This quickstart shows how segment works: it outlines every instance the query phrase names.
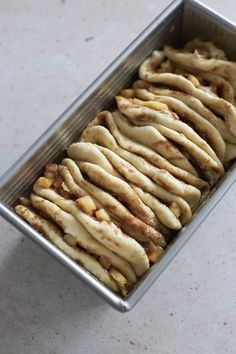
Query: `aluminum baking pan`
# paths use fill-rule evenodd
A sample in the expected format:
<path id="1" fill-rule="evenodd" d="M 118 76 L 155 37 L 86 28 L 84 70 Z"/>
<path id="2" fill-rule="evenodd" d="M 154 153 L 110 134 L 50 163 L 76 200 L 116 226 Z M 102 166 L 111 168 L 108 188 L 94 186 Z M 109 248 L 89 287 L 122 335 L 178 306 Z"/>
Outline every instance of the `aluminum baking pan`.
<path id="1" fill-rule="evenodd" d="M 123 299 L 111 291 L 103 284 L 54 246 L 19 217 L 15 213 L 12 207 L 17 198 L 28 190 L 39 175 L 45 163 L 54 161 L 60 158 L 68 145 L 77 139 L 81 132 L 100 110 L 107 108 L 114 103 L 114 95 L 128 85 L 137 75 L 137 68 L 146 57 L 156 48 L 160 48 L 165 44 L 179 45 L 196 36 L 201 36 L 215 41 L 219 46 L 225 50 L 230 59 L 236 59 L 236 53 L 234 49 L 234 44 L 236 40 L 236 26 L 196 1 L 184 1 L 176 0 L 167 7 L 118 57 L 66 110 L 45 132 L 13 165 L 0 179 L 0 214 L 20 231 L 34 241 L 52 255 L 78 278 L 83 280 L 111 305 L 121 312 L 129 311 L 143 296 L 181 249 L 235 181 L 236 177 L 236 169 L 235 164 L 231 167 L 208 198 L 194 215 L 192 219 L 178 234 L 174 241 L 169 245 L 165 254 L 161 260 L 151 268 L 127 298 Z"/>

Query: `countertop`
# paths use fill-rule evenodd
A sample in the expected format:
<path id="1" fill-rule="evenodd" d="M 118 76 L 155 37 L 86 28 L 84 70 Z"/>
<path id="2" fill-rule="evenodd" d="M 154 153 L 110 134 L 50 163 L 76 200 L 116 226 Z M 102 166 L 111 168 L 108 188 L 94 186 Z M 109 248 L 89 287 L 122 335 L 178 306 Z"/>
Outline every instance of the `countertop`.
<path id="1" fill-rule="evenodd" d="M 236 183 L 139 304 L 130 313 L 122 314 L 112 309 L 84 284 L 77 280 L 48 255 L 0 218 L 0 354 L 113 354 L 117 353 L 208 354 L 236 353 L 236 283 L 235 279 L 236 259 L 236 220 L 235 216 Z M 1 69 L 0 94 L 0 175 L 4 172 L 45 129 L 87 86 L 151 21 L 170 1 L 122 1 L 52 0 L 48 1 L 34 0 L 1 0 L 0 5 L 0 65 Z M 203 2 L 230 19 L 236 22 L 236 6 L 233 0 L 208 0 Z"/>

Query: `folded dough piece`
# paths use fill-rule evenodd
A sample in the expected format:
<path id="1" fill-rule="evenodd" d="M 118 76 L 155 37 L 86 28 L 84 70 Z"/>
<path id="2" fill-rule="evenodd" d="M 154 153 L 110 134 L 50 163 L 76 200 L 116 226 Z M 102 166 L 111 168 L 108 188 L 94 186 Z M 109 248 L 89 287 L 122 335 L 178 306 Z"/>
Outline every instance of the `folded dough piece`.
<path id="1" fill-rule="evenodd" d="M 194 203 L 200 201 L 201 194 L 199 190 L 188 184 L 186 184 L 172 176 L 169 172 L 162 169 L 157 168 L 140 156 L 121 148 L 116 142 L 116 141 L 109 131 L 109 130 L 102 126 L 94 126 L 89 129 L 86 136 L 83 139 L 83 141 L 88 141 L 94 144 L 99 144 L 98 148 L 108 159 L 118 172 L 119 171 L 123 176 L 120 166 L 125 163 L 123 159 L 124 159 L 141 172 L 150 178 L 160 186 L 172 193 L 181 196 L 190 202 Z M 84 145 L 80 142 L 71 145 L 68 149 L 68 156 L 75 160 L 80 159 L 80 152 Z M 119 160 L 117 164 L 112 160 Z M 104 149 L 100 146 L 104 146 L 108 149 Z"/>
<path id="2" fill-rule="evenodd" d="M 40 188 L 36 190 L 34 185 L 34 190 L 41 196 L 35 195 L 31 195 L 31 200 L 34 207 L 44 212 L 49 213 L 51 208 L 55 204 L 68 213 L 74 216 L 83 226 L 96 240 L 131 264 L 136 274 L 139 276 L 143 275 L 149 267 L 149 262 L 144 250 L 134 239 L 126 235 L 117 227 L 112 223 L 103 221 L 101 222 L 96 220 L 91 216 L 82 212 L 73 201 L 65 199 L 51 189 Z M 55 212 L 53 210 L 51 215 L 55 218 Z"/>
<path id="3" fill-rule="evenodd" d="M 59 174 L 66 184 L 67 187 L 72 195 L 78 198 L 88 195 L 87 191 L 83 188 L 77 184 L 75 182 L 73 178 L 69 172 L 68 174 L 68 171 L 66 167 L 61 165 L 58 165 L 58 170 Z M 97 208 L 101 208 L 101 204 L 93 197 L 92 198 Z"/>
<path id="4" fill-rule="evenodd" d="M 152 149 L 169 161 L 174 165 L 196 176 L 198 175 L 195 169 L 184 155 L 162 134 L 154 128 L 150 126 L 146 127 L 142 127 L 142 133 L 140 128 L 130 124 L 125 117 L 117 112 L 111 113 L 115 123 L 121 132 L 126 136 Z"/>
<path id="5" fill-rule="evenodd" d="M 154 195 L 159 199 L 169 204 L 175 202 L 179 207 L 181 211 L 180 219 L 183 224 L 187 222 L 190 218 L 192 214 L 190 207 L 187 202 L 183 199 L 169 192 L 158 186 L 148 178 L 142 174 L 137 170 L 130 164 L 126 161 L 120 168 L 122 167 L 122 171 L 125 175 L 126 179 L 140 187 L 145 191 L 150 193 Z M 81 162 L 77 161 L 78 166 L 82 172 L 87 174 L 90 180 L 99 186 L 106 189 L 110 192 L 118 197 L 118 198 L 123 200 L 132 207 L 132 202 L 135 203 L 137 195 L 133 192 L 128 195 L 131 187 L 126 183 L 124 184 L 122 180 L 115 180 L 115 177 L 111 176 L 104 170 L 99 167 L 89 163 Z M 133 203 L 133 208 L 135 213 L 139 217 L 138 212 L 142 215 L 141 213 L 141 209 L 137 209 Z"/>
<path id="6" fill-rule="evenodd" d="M 209 109 L 197 98 L 183 92 L 161 87 L 155 86 L 147 82 L 140 80 L 134 81 L 133 87 L 134 89 L 141 88 L 147 89 L 149 91 L 154 94 L 173 97 L 183 102 L 189 107 L 195 111 L 207 120 L 218 130 L 225 141 L 236 145 L 236 136 L 233 135 L 227 127 L 224 121 L 218 117 Z"/>
<path id="7" fill-rule="evenodd" d="M 189 80 L 193 83 L 195 87 L 201 89 L 199 90 L 205 91 L 211 94 L 222 98 L 235 105 L 235 100 L 234 96 L 235 96 L 234 90 L 230 82 L 218 75 L 213 73 L 201 71 L 192 67 L 191 68 L 186 66 L 177 64 L 172 62 L 171 63 L 169 59 L 165 59 L 160 65 L 160 69 L 158 69 L 158 72 L 167 73 L 171 73 L 181 75 Z"/>
<path id="8" fill-rule="evenodd" d="M 173 193 L 168 186 L 168 181 L 166 184 L 166 188 L 164 188 L 157 183 L 158 179 L 155 175 L 155 171 L 151 171 L 151 169 L 145 173 L 141 173 L 139 169 L 135 168 L 133 164 L 126 161 L 110 150 L 103 147 L 99 147 L 104 154 L 110 161 L 120 172 L 128 181 L 142 187 L 144 189 L 144 185 L 149 185 L 154 192 L 155 189 L 156 197 L 159 193 L 162 196 L 167 192 L 171 194 L 180 195 L 177 193 Z M 189 187 L 185 185 L 182 190 L 182 196 L 188 203 L 192 207 L 196 206 L 200 199 L 201 195 L 200 191 L 190 186 Z"/>
<path id="9" fill-rule="evenodd" d="M 143 195 L 136 192 L 140 190 L 135 188 L 134 184 L 130 184 L 133 189 L 143 202 L 146 205 L 153 211 L 157 218 L 157 220 L 160 220 L 162 224 L 171 229 L 177 230 L 181 228 L 181 224 L 179 220 L 171 211 L 168 207 L 160 202 L 154 197 L 149 194 L 150 193 L 145 193 L 146 198 L 143 198 Z M 150 204 L 149 199 L 154 199 L 156 200 L 155 206 L 154 210 Z M 126 225 L 122 225 L 122 228 L 123 226 L 125 232 L 128 232 L 125 230 L 129 230 L 128 234 L 130 234 L 129 224 L 128 222 L 128 226 Z M 157 228 L 158 230 L 163 228 L 162 225 L 157 224 Z M 120 221 L 126 221 L 125 217 Z M 121 214 L 124 209 L 122 208 L 123 209 L 120 210 Z M 109 209 L 113 210 L 113 207 Z M 118 220 L 120 216 L 119 214 L 118 218 Z M 165 232 L 168 231 L 164 229 Z M 69 170 L 68 173 L 70 173 Z M 104 205 L 101 206 L 104 207 Z M 100 195 L 101 197 L 101 192 Z M 159 209 L 159 214 L 158 212 Z M 132 231 L 131 234 L 132 236 Z"/>
<path id="10" fill-rule="evenodd" d="M 76 160 L 87 162 L 90 162 L 101 167 L 102 168 L 113 176 L 118 177 L 122 179 L 122 177 L 119 173 L 113 166 L 100 150 L 95 141 L 85 138 L 76 143 L 71 144 L 67 150 L 67 154 L 71 159 Z M 94 154 L 94 151 L 99 151 L 99 155 L 100 153 L 105 161 L 106 159 L 106 164 L 102 163 L 99 159 L 96 159 L 96 154 Z M 89 134 L 90 130 L 97 129 L 105 129 L 104 127 L 100 126 L 91 126 L 93 127 L 86 129 Z M 86 135 L 86 137 L 90 135 L 90 134 Z"/>
<path id="11" fill-rule="evenodd" d="M 177 113 L 180 118 L 184 121 L 189 123 L 194 129 L 196 131 L 200 134 L 203 139 L 205 139 L 212 148 L 220 160 L 223 161 L 225 153 L 225 143 L 218 130 L 209 122 L 196 112 L 190 108 L 185 104 L 181 101 L 173 97 L 167 96 L 161 94 L 157 95 L 152 93 L 145 89 L 134 89 L 133 94 L 136 98 L 147 101 L 155 101 L 159 102 L 164 103 L 173 111 Z M 207 151 L 209 155 L 212 151 L 208 149 Z M 210 155 L 210 156 L 214 158 L 214 155 Z"/>
<path id="12" fill-rule="evenodd" d="M 194 197 L 189 204 L 185 202 L 185 200 L 171 193 L 167 190 L 159 186 L 150 179 L 140 172 L 128 162 L 122 159 L 118 156 L 109 150 L 101 147 L 101 149 L 104 153 L 116 167 L 125 177 L 129 182 L 141 188 L 145 191 L 155 196 L 162 201 L 168 205 L 171 205 L 172 202 L 174 202 L 179 206 L 180 210 L 180 219 L 182 223 L 186 223 L 186 221 L 191 217 L 190 204 L 196 204 L 196 200 Z M 194 196 L 198 201 L 200 196 L 198 193 L 198 196 Z"/>
<path id="13" fill-rule="evenodd" d="M 153 122 L 163 126 L 165 128 L 171 129 L 185 136 L 189 141 L 193 143 L 204 151 L 214 160 L 220 165 L 221 164 L 214 151 L 205 140 L 200 137 L 190 126 L 183 122 L 179 120 L 179 117 L 175 115 L 175 113 L 167 109 L 159 110 L 159 104 L 151 101 L 145 101 L 138 99 L 134 98 L 128 99 L 121 96 L 116 96 L 117 103 L 119 108 L 122 113 L 129 117 L 131 116 L 135 118 L 135 111 L 141 121 L 148 122 Z"/>
<path id="14" fill-rule="evenodd" d="M 34 194 L 31 195 L 31 200 L 32 204 L 35 208 L 40 210 L 47 214 L 54 221 L 63 229 L 65 234 L 69 234 L 75 238 L 80 246 L 88 252 L 95 255 L 100 256 L 105 256 L 116 269 L 118 269 L 133 285 L 136 281 L 136 277 L 134 272 L 130 264 L 100 243 L 96 241 L 76 218 L 56 205 L 51 202 L 41 200 L 44 198 L 39 198 L 38 195 L 48 195 L 47 189 L 45 190 L 41 187 L 35 186 L 34 189 L 37 193 L 37 196 Z M 69 205 L 69 201 L 67 204 Z"/>
<path id="15" fill-rule="evenodd" d="M 227 58 L 223 50 L 217 47 L 213 42 L 209 41 L 204 41 L 199 38 L 195 38 L 187 43 L 184 48 L 186 50 L 193 53 L 197 50 L 199 54 L 205 57 L 206 58 L 214 58 L 223 60 L 227 60 Z"/>
<path id="16" fill-rule="evenodd" d="M 109 173 L 113 175 L 113 176 L 120 177 L 119 173 L 114 169 L 112 165 L 95 145 L 87 142 L 86 143 L 82 142 L 79 143 L 78 152 L 76 156 L 77 157 L 73 157 L 71 151 L 73 151 L 73 144 L 68 148 L 67 152 L 69 157 L 82 161 L 89 162 L 98 165 L 108 172 Z"/>
<path id="17" fill-rule="evenodd" d="M 234 90 L 230 82 L 218 75 L 211 73 L 199 71 L 191 68 L 192 69 L 186 68 L 188 67 L 181 66 L 181 67 L 185 73 L 192 73 L 197 78 L 199 82 L 203 83 L 203 85 L 197 85 L 198 88 L 204 91 L 209 89 L 210 88 L 213 93 L 217 96 L 224 99 L 234 105 L 235 105 Z M 191 82 L 191 76 L 187 77 Z M 207 85 L 209 86 L 205 86 L 205 84 Z M 178 73 L 177 70 L 176 73 Z"/>
<path id="18" fill-rule="evenodd" d="M 177 230 L 181 229 L 182 225 L 181 225 L 180 221 L 170 209 L 166 205 L 162 203 L 156 198 L 151 194 L 143 191 L 141 188 L 133 184 L 131 184 L 132 187 L 137 194 L 142 200 L 142 201 L 152 209 L 158 218 L 162 223 L 171 229 L 176 230 Z"/>
<path id="19" fill-rule="evenodd" d="M 155 185 L 152 181 L 142 174 L 128 162 L 122 159 L 116 154 L 110 150 L 99 146 L 101 150 L 114 166 L 129 182 L 134 183 L 141 186 L 143 189 L 150 188 L 150 190 L 155 191 L 156 195 L 160 195 L 163 200 L 163 195 L 167 195 L 165 201 L 172 197 L 169 191 Z M 134 184 L 129 184 L 144 203 L 153 210 L 157 218 L 166 226 L 172 229 L 178 229 L 181 227 L 181 223 L 166 205 L 161 203 L 148 193 L 142 194 L 138 192 L 140 188 L 136 189 Z M 78 158 L 80 150 L 80 143 L 75 143 L 70 146 L 68 150 L 69 152 L 69 156 L 76 160 Z M 200 198 L 200 191 L 196 189 L 196 194 L 188 194 L 189 199 L 191 199 L 191 202 L 194 206 Z M 156 200 L 155 206 L 155 210 L 150 206 L 150 202 L 146 202 L 152 199 Z M 106 129 L 103 127 L 93 127 L 89 129 L 100 128 Z M 183 212 L 184 214 L 186 210 L 184 208 Z M 146 198 L 143 197 L 145 194 Z"/>
<path id="20" fill-rule="evenodd" d="M 150 239 L 161 246 L 164 247 L 166 244 L 164 237 L 156 230 L 152 227 L 146 224 L 139 219 L 134 216 L 126 207 L 115 198 L 111 194 L 96 186 L 84 179 L 81 173 L 79 168 L 73 160 L 67 158 L 62 161 L 62 164 L 67 167 L 69 171 L 78 185 L 83 187 L 86 191 L 98 200 L 108 211 L 113 213 L 118 219 L 121 223 L 121 227 L 129 227 L 129 234 L 134 238 L 141 243 L 147 242 Z"/>
<path id="21" fill-rule="evenodd" d="M 236 63 L 230 61 L 214 58 L 206 58 L 199 54 L 197 50 L 193 52 L 195 53 L 186 52 L 186 50 L 175 49 L 169 46 L 164 46 L 164 54 L 171 60 L 175 63 L 186 66 L 191 68 L 192 67 L 196 69 L 208 72 L 212 72 L 221 76 L 231 82 L 235 92 L 236 88 Z"/>
<path id="22" fill-rule="evenodd" d="M 200 89 L 196 88 L 192 82 L 183 76 L 171 73 L 162 73 L 158 72 L 158 68 L 161 62 L 165 56 L 163 52 L 154 51 L 151 57 L 145 60 L 143 64 L 139 67 L 139 75 L 141 79 L 147 81 L 151 83 L 163 85 L 178 88 L 179 90 L 191 95 L 197 98 L 214 112 L 221 115 L 223 117 L 228 128 L 235 137 L 236 135 L 236 108 L 230 103 L 225 100 Z"/>
<path id="23" fill-rule="evenodd" d="M 170 128 L 158 123 L 158 117 L 155 110 L 149 108 L 138 104 L 137 100 L 133 99 L 127 99 L 120 97 L 117 99 L 119 108 L 123 114 L 125 114 L 134 124 L 144 126 L 148 125 L 152 126 L 161 132 L 167 138 L 177 143 L 184 148 L 197 163 L 208 180 L 211 185 L 214 185 L 215 183 L 223 173 L 224 171 L 223 167 L 221 163 L 217 158 L 213 150 L 210 155 L 200 147 L 193 142 L 188 139 L 184 134 L 179 132 L 175 130 L 175 126 L 173 126 L 173 129 Z M 211 149 L 209 145 L 207 150 Z M 214 159 L 211 157 L 214 156 Z"/>
<path id="24" fill-rule="evenodd" d="M 17 205 L 15 208 L 16 213 L 22 217 L 26 221 L 35 229 L 41 233 L 46 237 L 62 251 L 71 258 L 82 265 L 82 266 L 97 278 L 111 289 L 116 292 L 118 292 L 118 288 L 115 281 L 112 279 L 107 270 L 102 267 L 99 262 L 87 253 L 78 247 L 74 248 L 68 245 L 63 239 L 63 235 L 59 229 L 53 224 L 47 220 L 37 214 L 30 209 L 22 205 Z"/>
<path id="25" fill-rule="evenodd" d="M 132 126 L 120 112 L 116 111 L 111 114 L 109 111 L 100 113 L 106 116 L 106 122 L 107 126 L 119 145 L 124 149 L 128 151 L 133 152 L 143 157 L 147 161 L 148 161 L 153 165 L 159 168 L 167 171 L 179 179 L 201 190 L 204 194 L 208 192 L 209 186 L 207 182 L 192 174 L 172 164 L 166 159 L 153 150 L 148 147 L 136 142 L 137 141 L 132 140 L 123 134 L 118 128 L 117 123 L 121 125 L 125 125 L 125 129 L 129 130 L 133 128 L 136 129 L 136 127 Z M 142 132 L 145 136 L 145 131 L 146 127 L 145 126 Z M 93 139 L 92 134 L 92 129 L 90 129 L 91 139 Z"/>
<path id="26" fill-rule="evenodd" d="M 100 166 L 85 162 L 80 161 L 76 161 L 77 165 L 79 166 L 80 170 L 88 176 L 90 181 L 98 186 L 103 189 L 107 190 L 115 196 L 123 203 L 127 206 L 129 210 L 141 220 L 151 226 L 156 226 L 156 220 L 149 208 L 144 204 L 132 189 L 127 182 L 108 173 L 103 169 Z"/>
<path id="27" fill-rule="evenodd" d="M 81 198 L 81 195 L 77 195 L 77 190 L 83 190 L 84 192 L 83 196 L 88 195 L 93 201 L 97 209 L 104 209 L 105 211 L 109 216 L 111 221 L 117 225 L 117 226 L 121 226 L 118 219 L 114 213 L 112 213 L 109 209 L 109 211 L 90 193 L 86 191 L 76 183 L 73 177 L 67 167 L 59 164 L 58 169 L 59 173 L 62 178 L 66 183 L 67 187 L 70 191 L 71 195 L 77 198 Z"/>

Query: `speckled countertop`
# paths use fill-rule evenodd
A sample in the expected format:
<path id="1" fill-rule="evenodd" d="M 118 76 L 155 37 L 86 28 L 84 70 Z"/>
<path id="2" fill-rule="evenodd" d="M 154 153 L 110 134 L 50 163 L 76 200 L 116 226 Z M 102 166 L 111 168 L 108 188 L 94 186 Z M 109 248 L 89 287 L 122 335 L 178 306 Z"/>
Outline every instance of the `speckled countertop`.
<path id="1" fill-rule="evenodd" d="M 0 228 L 0 354 L 6 354 L 111 354 L 115 353 L 208 354 L 236 353 L 236 283 L 235 279 L 236 259 L 236 220 L 235 215 L 236 189 L 234 185 L 217 207 L 144 298 L 130 313 L 120 314 L 108 306 L 86 286 L 76 279 L 44 252 L 1 219 Z M 0 174 L 7 168 L 122 50 L 170 1 L 120 1 L 52 0 L 48 1 L 34 0 L 0 0 L 0 66 L 1 70 L 0 93 Z M 204 2 L 230 19 L 236 22 L 236 6 L 234 0 L 208 0 Z"/>

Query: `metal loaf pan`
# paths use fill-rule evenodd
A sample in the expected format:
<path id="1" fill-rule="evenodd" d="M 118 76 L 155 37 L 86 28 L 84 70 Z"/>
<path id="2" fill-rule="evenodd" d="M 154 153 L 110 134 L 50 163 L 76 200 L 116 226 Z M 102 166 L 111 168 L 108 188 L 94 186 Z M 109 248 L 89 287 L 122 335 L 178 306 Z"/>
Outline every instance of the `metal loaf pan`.
<path id="1" fill-rule="evenodd" d="M 234 45 L 236 38 L 236 26 L 199 3 L 194 1 L 186 1 L 176 0 L 149 25 L 86 90 L 79 98 L 75 100 L 45 132 L 13 165 L 0 179 L 0 214 L 19 230 L 47 251 L 78 278 L 83 280 L 111 305 L 121 312 L 129 311 L 141 298 L 160 275 L 231 186 L 236 179 L 236 169 L 235 164 L 231 167 L 208 198 L 195 214 L 189 224 L 184 227 L 167 249 L 166 253 L 160 261 L 150 269 L 127 298 L 123 299 L 110 290 L 79 265 L 69 258 L 26 223 L 14 213 L 12 206 L 18 197 L 26 192 L 40 174 L 45 163 L 57 160 L 62 156 L 58 152 L 63 152 L 68 145 L 77 139 L 82 131 L 98 112 L 109 107 L 114 101 L 114 95 L 131 83 L 137 74 L 137 68 L 146 57 L 156 48 L 162 48 L 164 44 L 181 45 L 188 40 L 197 36 L 212 40 L 225 50 L 229 58 L 235 60 L 236 56 Z"/>

